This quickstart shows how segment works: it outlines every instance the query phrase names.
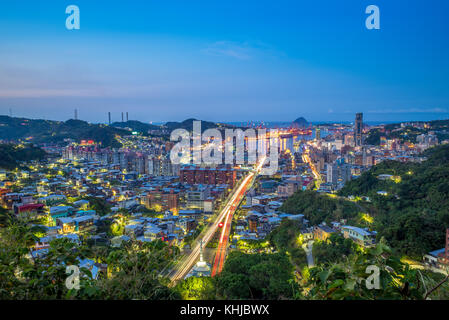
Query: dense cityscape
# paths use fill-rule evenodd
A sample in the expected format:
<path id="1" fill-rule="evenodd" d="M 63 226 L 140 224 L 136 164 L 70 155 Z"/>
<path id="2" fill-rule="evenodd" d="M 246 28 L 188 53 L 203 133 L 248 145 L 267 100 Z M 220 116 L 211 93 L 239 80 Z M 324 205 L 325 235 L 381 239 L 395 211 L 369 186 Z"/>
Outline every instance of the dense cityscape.
<path id="1" fill-rule="evenodd" d="M 446 310 L 449 297 L 449 30 L 448 0 L 306 1 L 302 0 L 214 1 L 108 1 L 77 0 L 71 1 L 0 1 L 0 139 L 0 307 L 5 318 L 9 310 L 17 317 L 85 317 L 130 316 L 174 319 L 285 318 L 314 316 L 325 318 L 339 315 L 407 317 L 406 312 Z"/>
<path id="2" fill-rule="evenodd" d="M 262 124 L 239 128 L 224 123 L 218 124 L 203 121 L 209 129 L 214 125 L 220 130 L 240 131 L 245 135 L 244 164 L 174 164 L 169 156 L 175 144 L 168 133 L 176 127 L 192 130 L 195 119 L 158 126 L 130 120 L 105 125 L 92 125 L 76 119 L 51 125 L 73 127 L 55 138 L 55 142 L 34 142 L 55 129 L 38 127 L 39 120 L 2 117 L 0 123 L 2 135 L 13 130 L 15 137 L 2 140 L 0 181 L 1 225 L 1 299 L 60 299 L 64 298 L 121 299 L 339 299 L 343 298 L 448 299 L 449 223 L 447 179 L 449 152 L 449 121 L 410 122 L 382 125 L 365 125 L 362 113 L 357 113 L 352 124 L 313 124 L 299 117 L 288 126 L 269 129 L 271 138 L 277 141 L 278 167 L 274 174 L 264 175 L 261 169 L 267 165 L 267 156 L 252 165 L 248 164 L 249 133 Z M 380 268 L 381 286 L 371 291 L 365 269 L 372 263 Z M 83 139 L 74 138 L 76 129 L 85 126 L 98 126 L 98 131 L 83 131 Z M 66 272 L 67 265 L 76 266 L 80 277 L 72 281 Z M 113 138 L 100 141 L 104 131 L 115 129 Z M 201 149 L 204 153 L 211 141 L 202 140 Z M 14 129 L 17 124 L 25 129 L 20 132 Z"/>

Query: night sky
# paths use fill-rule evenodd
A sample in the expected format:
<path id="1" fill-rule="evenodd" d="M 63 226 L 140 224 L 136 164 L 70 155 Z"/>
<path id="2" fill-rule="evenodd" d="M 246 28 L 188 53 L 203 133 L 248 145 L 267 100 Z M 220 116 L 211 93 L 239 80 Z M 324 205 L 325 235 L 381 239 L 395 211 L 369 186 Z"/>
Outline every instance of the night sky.
<path id="1" fill-rule="evenodd" d="M 356 112 L 363 112 L 366 121 L 428 120 L 449 118 L 449 0 L 412 1 L 387 0 L 271 1 L 184 1 L 85 1 L 68 1 L 1 1 L 0 9 L 0 114 L 9 114 L 10 107 L 14 116 L 66 120 L 73 117 L 74 109 L 78 109 L 79 118 L 93 122 L 107 122 L 107 111 L 112 111 L 113 122 L 121 119 L 121 112 L 129 112 L 129 118 L 147 122 L 177 121 L 192 117 L 214 121 L 245 121 L 250 120 L 289 121 L 301 116 L 310 121 L 352 121 Z M 66 6 L 76 4 L 81 12 L 81 29 L 68 31 L 65 26 Z M 365 26 L 365 8 L 372 3 L 380 8 L 380 30 L 367 30 Z"/>

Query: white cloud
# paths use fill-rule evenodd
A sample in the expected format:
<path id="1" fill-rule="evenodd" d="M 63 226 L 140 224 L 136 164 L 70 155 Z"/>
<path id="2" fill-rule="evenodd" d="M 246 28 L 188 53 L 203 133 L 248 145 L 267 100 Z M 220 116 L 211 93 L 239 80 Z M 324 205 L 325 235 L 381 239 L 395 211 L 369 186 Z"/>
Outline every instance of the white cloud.
<path id="1" fill-rule="evenodd" d="M 251 48 L 244 44 L 240 44 L 235 42 L 225 41 L 219 41 L 214 43 L 202 51 L 208 55 L 219 56 L 225 56 L 235 58 L 241 60 L 247 60 L 251 58 Z"/>
<path id="2" fill-rule="evenodd" d="M 240 60 L 248 60 L 255 57 L 257 55 L 263 54 L 274 55 L 284 55 L 280 52 L 276 52 L 271 46 L 259 41 L 246 42 L 222 41 L 217 41 L 210 45 L 206 48 L 201 51 L 207 55 L 216 56 L 221 56 L 234 58 Z"/>

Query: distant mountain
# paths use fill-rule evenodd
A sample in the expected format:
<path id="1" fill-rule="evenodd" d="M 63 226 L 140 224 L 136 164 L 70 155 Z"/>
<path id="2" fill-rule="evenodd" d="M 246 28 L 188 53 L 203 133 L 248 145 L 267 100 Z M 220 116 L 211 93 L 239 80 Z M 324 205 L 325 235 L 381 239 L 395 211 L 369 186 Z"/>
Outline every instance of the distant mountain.
<path id="1" fill-rule="evenodd" d="M 193 131 L 193 121 L 199 121 L 199 120 L 192 118 L 179 122 L 168 122 L 164 125 L 170 130 L 173 130 L 181 128 L 181 129 L 185 129 L 189 131 Z M 228 124 L 216 123 L 208 121 L 205 121 L 201 120 L 201 127 L 202 131 L 209 129 L 215 128 L 219 129 L 228 128 L 235 128 L 235 126 Z"/>
<path id="2" fill-rule="evenodd" d="M 0 116 L 0 139 L 9 140 L 14 140 L 25 139 L 30 142 L 37 143 L 54 142 L 52 143 L 62 142 L 68 138 L 78 141 L 83 140 L 93 140 L 101 143 L 103 147 L 119 147 L 122 145 L 115 139 L 115 135 L 128 135 L 128 131 L 100 124 L 91 124 L 84 121 L 72 119 L 64 122 L 60 121 L 42 120 L 38 120 L 22 118 L 17 118 L 6 116 Z"/>
<path id="3" fill-rule="evenodd" d="M 301 117 L 293 121 L 293 125 L 294 127 L 305 128 L 309 126 L 309 123 L 305 118 Z"/>
<path id="4" fill-rule="evenodd" d="M 161 129 L 161 127 L 156 125 L 149 124 L 134 120 L 129 120 L 131 121 L 123 122 L 116 122 L 111 124 L 112 127 L 121 128 L 129 128 L 133 130 L 131 131 L 135 131 L 147 134 L 149 130 L 156 130 Z"/>

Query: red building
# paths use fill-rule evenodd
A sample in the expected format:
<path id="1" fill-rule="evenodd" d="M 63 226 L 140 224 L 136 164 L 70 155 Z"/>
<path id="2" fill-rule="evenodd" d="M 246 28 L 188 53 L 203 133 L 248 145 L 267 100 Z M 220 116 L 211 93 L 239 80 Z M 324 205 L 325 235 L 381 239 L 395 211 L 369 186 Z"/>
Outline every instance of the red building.
<path id="1" fill-rule="evenodd" d="M 181 168 L 180 173 L 180 183 L 197 184 L 205 184 L 210 185 L 223 184 L 227 184 L 233 187 L 236 181 L 236 170 L 229 168 L 199 168 L 193 166 L 189 166 Z"/>
<path id="2" fill-rule="evenodd" d="M 250 232 L 256 233 L 257 231 L 258 224 L 259 220 L 258 216 L 254 215 L 252 215 L 248 217 L 248 225 Z"/>
<path id="3" fill-rule="evenodd" d="M 13 206 L 14 210 L 14 213 L 17 214 L 25 213 L 30 214 L 34 213 L 37 214 L 42 214 L 44 211 L 44 204 L 35 204 L 31 203 L 29 204 L 25 204 L 17 205 Z"/>
<path id="4" fill-rule="evenodd" d="M 162 189 L 157 189 L 153 191 L 150 191 L 147 195 L 142 198 L 142 201 L 146 208 L 151 209 L 159 209 L 163 211 L 169 210 L 173 212 L 173 214 L 178 214 L 179 210 L 179 196 L 177 192 L 176 194 L 172 188 L 170 191 L 160 190 Z"/>

